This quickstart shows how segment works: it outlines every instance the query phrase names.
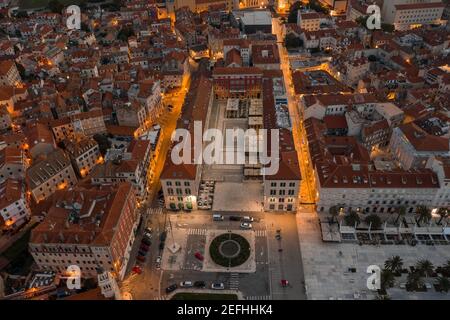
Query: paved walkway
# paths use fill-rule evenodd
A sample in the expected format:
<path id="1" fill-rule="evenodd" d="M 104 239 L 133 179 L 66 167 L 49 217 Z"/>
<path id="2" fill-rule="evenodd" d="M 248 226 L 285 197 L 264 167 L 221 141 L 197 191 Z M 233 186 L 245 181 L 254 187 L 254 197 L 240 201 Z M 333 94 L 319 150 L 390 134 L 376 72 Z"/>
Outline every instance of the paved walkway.
<path id="1" fill-rule="evenodd" d="M 419 259 L 428 259 L 436 266 L 444 264 L 450 257 L 450 251 L 448 246 L 434 246 L 418 245 L 414 247 L 407 245 L 365 245 L 361 246 L 351 243 L 322 243 L 318 215 L 314 212 L 298 212 L 297 217 L 298 232 L 300 240 L 308 299 L 332 300 L 337 299 L 371 299 L 375 298 L 375 293 L 368 290 L 366 285 L 368 276 L 366 270 L 369 265 L 377 265 L 383 268 L 385 260 L 393 256 L 398 255 L 403 259 L 405 268 L 415 265 Z M 405 291 L 402 299 L 414 298 L 415 294 L 410 294 Z M 350 272 L 348 268 L 355 268 L 356 272 Z M 398 297 L 398 294 L 392 298 Z"/>

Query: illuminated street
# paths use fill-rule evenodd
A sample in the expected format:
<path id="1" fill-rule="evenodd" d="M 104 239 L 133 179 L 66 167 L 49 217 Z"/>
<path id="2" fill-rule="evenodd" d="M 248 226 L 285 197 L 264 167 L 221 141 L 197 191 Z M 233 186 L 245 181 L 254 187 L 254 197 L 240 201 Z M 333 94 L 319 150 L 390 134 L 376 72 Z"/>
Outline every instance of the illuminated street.
<path id="1" fill-rule="evenodd" d="M 301 193 L 301 202 L 307 205 L 311 205 L 315 203 L 316 198 L 315 193 L 314 175 L 309 160 L 307 142 L 302 123 L 302 116 L 300 112 L 299 98 L 295 95 L 289 63 L 287 50 L 283 44 L 284 42 L 282 35 L 282 25 L 279 19 L 276 19 L 274 26 L 274 30 L 277 37 L 277 41 L 281 63 L 286 89 L 286 93 L 288 101 L 288 106 L 292 124 L 292 129 L 294 140 L 298 154 L 302 176 Z"/>

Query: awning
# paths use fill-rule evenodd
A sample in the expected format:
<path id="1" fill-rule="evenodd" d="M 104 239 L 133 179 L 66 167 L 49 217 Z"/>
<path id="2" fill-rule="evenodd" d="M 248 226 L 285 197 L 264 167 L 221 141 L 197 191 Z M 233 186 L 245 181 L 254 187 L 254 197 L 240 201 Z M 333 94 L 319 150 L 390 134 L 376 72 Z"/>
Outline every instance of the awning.
<path id="1" fill-rule="evenodd" d="M 176 203 L 170 203 L 170 208 L 174 210 L 177 208 L 175 204 Z"/>
<path id="2" fill-rule="evenodd" d="M 183 203 L 178 203 L 178 207 L 179 209 L 183 209 Z"/>
<path id="3" fill-rule="evenodd" d="M 187 209 L 192 210 L 193 208 L 193 206 L 191 202 L 188 202 L 186 205 Z"/>

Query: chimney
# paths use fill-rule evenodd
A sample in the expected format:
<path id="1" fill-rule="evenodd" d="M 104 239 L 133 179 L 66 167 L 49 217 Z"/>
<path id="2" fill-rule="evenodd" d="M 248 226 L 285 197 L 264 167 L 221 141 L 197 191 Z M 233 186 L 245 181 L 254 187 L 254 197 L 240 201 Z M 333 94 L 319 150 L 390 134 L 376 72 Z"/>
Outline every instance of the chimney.
<path id="1" fill-rule="evenodd" d="M 59 237 L 61 242 L 64 242 L 64 235 L 62 231 L 60 232 L 59 233 Z"/>

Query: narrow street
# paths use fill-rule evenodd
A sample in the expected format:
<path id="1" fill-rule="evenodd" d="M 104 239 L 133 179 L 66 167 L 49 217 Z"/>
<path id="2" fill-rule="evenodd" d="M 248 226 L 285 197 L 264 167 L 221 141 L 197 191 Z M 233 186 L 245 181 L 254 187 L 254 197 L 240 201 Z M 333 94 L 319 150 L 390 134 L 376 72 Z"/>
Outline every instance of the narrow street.
<path id="1" fill-rule="evenodd" d="M 170 105 L 173 105 L 172 111 L 163 113 L 165 114 L 159 119 L 158 124 L 161 126 L 162 138 L 161 148 L 158 155 L 155 168 L 153 168 L 154 175 L 152 181 L 149 181 L 149 186 L 148 205 L 152 202 L 154 196 L 158 191 L 160 187 L 159 179 L 165 163 L 167 153 L 171 145 L 171 136 L 176 128 L 177 121 L 181 113 L 183 103 L 190 86 L 191 77 L 186 75 L 183 79 L 183 83 L 181 87 L 177 92 L 163 97 L 163 103 L 166 108 Z"/>
<path id="2" fill-rule="evenodd" d="M 160 187 L 160 176 L 164 167 L 168 151 L 171 145 L 171 136 L 176 128 L 178 118 L 179 118 L 186 95 L 189 90 L 191 81 L 190 76 L 185 76 L 181 87 L 177 92 L 163 96 L 163 103 L 166 108 L 171 104 L 173 107 L 171 112 L 165 112 L 158 122 L 161 127 L 161 147 L 156 162 L 155 167 L 148 170 L 153 169 L 154 174 L 153 179 L 148 181 L 149 194 L 148 194 L 147 205 L 142 208 L 145 211 L 143 215 L 143 223 L 136 237 L 132 252 L 128 269 L 128 274 L 121 284 L 122 292 L 133 292 L 132 288 L 140 287 L 140 292 L 145 291 L 149 294 L 145 297 L 139 296 L 135 298 L 140 299 L 157 299 L 160 295 L 160 290 L 159 286 L 162 275 L 162 270 L 156 270 L 155 260 L 159 253 L 159 236 L 164 230 L 164 214 L 155 215 L 151 213 L 156 211 L 149 208 L 155 197 Z M 142 233 L 146 226 L 153 228 L 154 232 L 151 248 L 147 256 L 147 260 L 145 264 L 141 275 L 136 275 L 130 272 L 134 265 L 137 253 L 142 237 Z"/>
<path id="3" fill-rule="evenodd" d="M 282 36 L 282 24 L 277 18 L 274 24 L 274 30 L 276 34 L 280 60 L 280 66 L 283 73 L 286 90 L 286 94 L 288 102 L 288 107 L 291 119 L 293 136 L 298 154 L 302 176 L 302 183 L 300 196 L 302 204 L 311 204 L 315 203 L 315 188 L 313 172 L 309 163 L 309 159 L 306 141 L 306 135 L 304 131 L 302 117 L 299 111 L 299 100 L 295 95 L 288 55 L 287 51 L 283 44 L 284 40 Z"/>

